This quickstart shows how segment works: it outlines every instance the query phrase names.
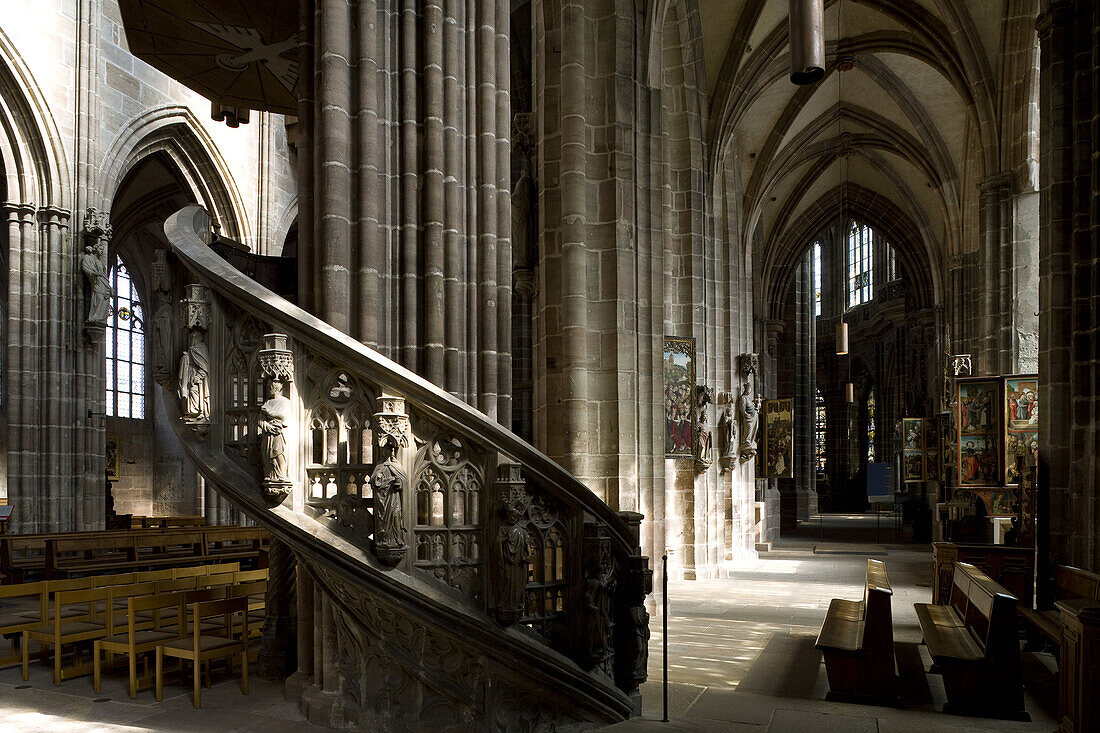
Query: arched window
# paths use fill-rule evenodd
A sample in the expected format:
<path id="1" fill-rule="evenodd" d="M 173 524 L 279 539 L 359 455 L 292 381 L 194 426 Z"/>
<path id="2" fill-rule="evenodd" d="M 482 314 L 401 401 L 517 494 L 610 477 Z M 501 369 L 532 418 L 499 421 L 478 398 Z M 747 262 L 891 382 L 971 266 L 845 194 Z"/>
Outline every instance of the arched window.
<path id="1" fill-rule="evenodd" d="M 873 388 L 868 392 L 867 405 L 867 431 L 868 437 L 867 460 L 870 464 L 875 461 L 875 398 Z"/>
<path id="2" fill-rule="evenodd" d="M 872 228 L 859 222 L 852 221 L 849 226 L 847 237 L 848 243 L 848 306 L 853 307 L 872 300 L 873 276 Z"/>
<path id="3" fill-rule="evenodd" d="M 145 417 L 145 350 L 144 313 L 137 291 L 125 266 L 117 256 L 110 278 L 113 292 L 112 306 L 108 318 L 106 333 L 106 415 L 115 417 L 140 419 Z"/>
<path id="4" fill-rule="evenodd" d="M 825 402 L 820 391 L 821 390 L 817 390 L 815 404 L 815 461 L 816 469 L 820 477 L 824 476 L 826 465 L 826 411 Z"/>
<path id="5" fill-rule="evenodd" d="M 888 245 L 887 248 L 887 282 L 892 281 L 898 278 L 896 267 L 896 253 L 893 247 Z"/>
<path id="6" fill-rule="evenodd" d="M 822 292 L 822 252 L 821 241 L 816 241 L 813 246 L 813 266 L 814 288 L 815 316 L 821 316 Z"/>

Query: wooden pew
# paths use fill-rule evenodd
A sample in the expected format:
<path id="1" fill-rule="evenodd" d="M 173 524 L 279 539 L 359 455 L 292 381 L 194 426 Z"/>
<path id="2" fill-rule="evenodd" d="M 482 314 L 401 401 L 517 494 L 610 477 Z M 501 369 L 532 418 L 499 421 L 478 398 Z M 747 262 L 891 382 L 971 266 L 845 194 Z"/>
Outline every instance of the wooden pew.
<path id="1" fill-rule="evenodd" d="M 933 671 L 941 673 L 947 697 L 943 712 L 1015 720 L 1031 721 L 1024 704 L 1020 665 L 1020 654 L 1016 612 L 1017 599 L 973 565 L 958 562 L 955 568 L 949 605 L 914 604 L 925 642 L 934 664 Z"/>
<path id="2" fill-rule="evenodd" d="M 144 570 L 190 564 L 236 561 L 251 562 L 262 566 L 266 564 L 265 544 L 270 541 L 268 533 L 261 528 L 214 527 L 197 530 L 154 530 L 147 532 L 132 531 L 91 537 L 63 536 L 49 538 L 46 542 L 45 575 L 49 579 L 131 570 Z"/>
<path id="3" fill-rule="evenodd" d="M 1036 609 L 1020 606 L 1019 612 L 1023 620 L 1055 644 L 1061 644 L 1061 623 L 1060 612 L 1052 605 L 1058 601 L 1081 599 L 1100 601 L 1100 574 L 1069 566 L 1055 566 L 1055 597 L 1050 608 Z"/>
<path id="4" fill-rule="evenodd" d="M 891 600 L 892 592 L 883 561 L 868 558 L 863 600 L 832 599 L 815 646 L 823 653 L 829 681 L 827 700 L 893 706 L 900 706 L 892 630 Z"/>

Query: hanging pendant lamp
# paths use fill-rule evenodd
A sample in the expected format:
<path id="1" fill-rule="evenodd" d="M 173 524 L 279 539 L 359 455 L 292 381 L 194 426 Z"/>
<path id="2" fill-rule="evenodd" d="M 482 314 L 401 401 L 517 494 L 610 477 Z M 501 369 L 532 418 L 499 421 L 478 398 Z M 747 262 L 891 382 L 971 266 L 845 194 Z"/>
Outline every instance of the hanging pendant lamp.
<path id="1" fill-rule="evenodd" d="M 791 66 L 790 81 L 797 85 L 808 85 L 820 81 L 824 76 L 825 51 L 824 30 L 824 7 L 823 0 L 789 0 L 789 40 L 791 56 Z"/>

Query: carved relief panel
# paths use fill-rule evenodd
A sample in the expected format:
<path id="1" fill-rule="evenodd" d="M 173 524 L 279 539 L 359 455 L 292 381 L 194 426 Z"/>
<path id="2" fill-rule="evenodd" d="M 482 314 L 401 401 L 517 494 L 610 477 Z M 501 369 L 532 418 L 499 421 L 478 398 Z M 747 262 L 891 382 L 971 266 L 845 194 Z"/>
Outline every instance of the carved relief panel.
<path id="1" fill-rule="evenodd" d="M 472 448 L 463 440 L 448 433 L 438 433 L 419 448 L 415 463 L 413 491 L 414 503 L 415 565 L 475 598 L 483 598 L 483 550 L 482 497 L 484 486 L 485 454 Z"/>

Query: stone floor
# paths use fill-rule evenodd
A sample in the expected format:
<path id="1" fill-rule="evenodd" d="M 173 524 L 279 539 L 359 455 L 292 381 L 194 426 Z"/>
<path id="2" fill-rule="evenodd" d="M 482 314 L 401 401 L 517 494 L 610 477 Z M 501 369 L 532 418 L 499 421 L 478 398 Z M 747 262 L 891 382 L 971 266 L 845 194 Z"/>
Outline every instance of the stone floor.
<path id="1" fill-rule="evenodd" d="M 675 582 L 670 586 L 669 653 L 669 723 L 662 723 L 662 643 L 659 619 L 655 619 L 650 652 L 650 680 L 643 688 L 643 718 L 603 729 L 607 731 L 719 731 L 737 733 L 784 733 L 790 731 L 883 733 L 989 731 L 1054 731 L 1057 699 L 1050 655 L 1024 654 L 1031 724 L 956 717 L 936 712 L 944 702 L 942 683 L 922 670 L 928 662 L 911 604 L 930 599 L 931 557 L 927 545 L 896 543 L 889 520 L 871 517 L 831 515 L 803 525 L 753 564 L 730 569 L 728 579 Z M 263 731 L 267 733 L 326 730 L 306 723 L 294 704 L 282 700 L 281 686 L 252 677 L 250 694 L 242 697 L 237 682 L 224 675 L 203 693 L 203 709 L 193 709 L 189 690 L 176 681 L 165 689 L 165 702 L 155 704 L 151 690 L 129 700 L 122 675 L 106 678 L 101 695 L 94 693 L 90 676 L 53 686 L 49 668 L 34 664 L 29 682 L 22 682 L 18 666 L 0 670 L 0 729 L 6 733 L 157 731 Z M 812 645 L 831 598 L 860 598 L 868 552 L 886 561 L 893 590 L 894 631 L 903 682 L 905 710 L 824 702 L 827 684 L 821 658 Z"/>
<path id="2" fill-rule="evenodd" d="M 940 677 L 924 673 L 930 661 L 924 648 L 912 603 L 931 601 L 932 560 L 929 546 L 900 542 L 888 515 L 826 515 L 805 523 L 753 563 L 731 568 L 726 579 L 670 582 L 669 595 L 669 723 L 662 723 L 662 630 L 655 624 L 650 648 L 649 681 L 643 686 L 643 718 L 602 729 L 611 733 L 639 731 L 719 731 L 737 733 L 785 733 L 792 730 L 819 733 L 873 733 L 995 731 L 1054 731 L 1057 727 L 1057 688 L 1052 655 L 1024 653 L 1026 699 L 1032 722 L 1026 723 L 959 717 L 940 713 L 945 697 Z M 858 599 L 862 597 L 867 556 L 885 560 L 893 591 L 892 614 L 904 709 L 825 702 L 827 679 L 820 653 L 813 646 L 831 598 Z"/>

